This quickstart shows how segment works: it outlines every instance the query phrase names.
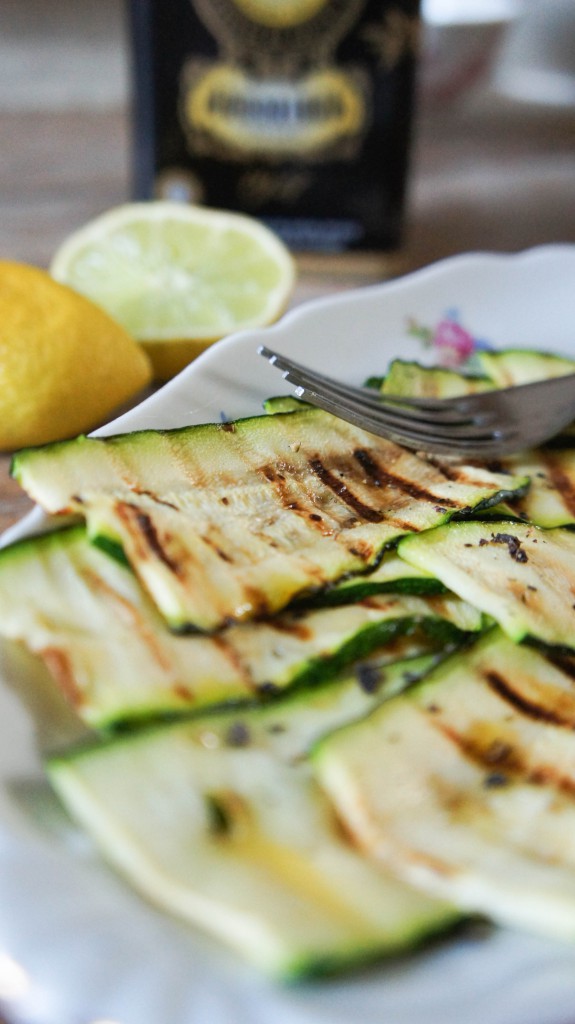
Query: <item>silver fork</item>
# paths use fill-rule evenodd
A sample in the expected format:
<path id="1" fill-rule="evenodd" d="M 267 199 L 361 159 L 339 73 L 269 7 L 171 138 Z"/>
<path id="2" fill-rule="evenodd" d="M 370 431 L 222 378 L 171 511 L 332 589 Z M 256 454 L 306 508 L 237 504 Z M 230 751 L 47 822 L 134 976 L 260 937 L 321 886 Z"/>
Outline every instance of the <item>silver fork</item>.
<path id="1" fill-rule="evenodd" d="M 350 386 L 312 370 L 262 345 L 257 352 L 281 371 L 284 378 L 295 386 L 295 395 L 359 427 L 413 449 L 446 455 L 486 458 L 511 454 L 546 442 L 575 418 L 575 373 L 526 384 L 447 399 L 415 398 L 382 394 L 371 388 Z"/>

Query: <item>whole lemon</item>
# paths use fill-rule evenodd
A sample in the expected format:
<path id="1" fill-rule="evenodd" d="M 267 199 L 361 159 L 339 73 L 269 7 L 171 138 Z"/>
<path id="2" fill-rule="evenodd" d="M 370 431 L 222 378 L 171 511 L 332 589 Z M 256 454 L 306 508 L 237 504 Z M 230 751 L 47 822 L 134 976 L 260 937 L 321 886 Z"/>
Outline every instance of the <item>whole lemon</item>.
<path id="1" fill-rule="evenodd" d="M 148 358 L 130 334 L 90 300 L 54 280 L 42 269 L 18 262 L 0 261 L 0 449 L 7 450 L 46 443 L 82 433 L 103 422 L 121 405 L 137 394 L 151 379 L 151 366 Z"/>

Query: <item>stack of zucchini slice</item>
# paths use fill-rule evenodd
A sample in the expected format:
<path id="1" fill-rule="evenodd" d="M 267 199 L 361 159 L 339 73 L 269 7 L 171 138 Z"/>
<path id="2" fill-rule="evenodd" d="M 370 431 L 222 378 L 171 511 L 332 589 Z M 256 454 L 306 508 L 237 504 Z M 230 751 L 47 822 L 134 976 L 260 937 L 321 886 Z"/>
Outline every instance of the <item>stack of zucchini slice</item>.
<path id="1" fill-rule="evenodd" d="M 575 469 L 568 435 L 559 447 L 524 453 L 496 465 L 466 465 L 410 452 L 300 403 L 269 401 L 265 415 L 229 423 L 74 440 L 23 451 L 14 458 L 13 473 L 31 497 L 70 526 L 20 541 L 0 551 L 0 632 L 43 658 L 56 685 L 91 732 L 85 742 L 48 754 L 47 771 L 62 799 L 117 868 L 158 905 L 215 933 L 268 973 L 284 978 L 325 973 L 409 949 L 470 913 L 563 936 L 575 934 L 575 802 L 575 660 L 575 532 L 575 507 L 569 490 Z M 572 371 L 571 362 L 537 354 L 502 353 L 485 357 L 484 374 L 477 380 L 396 362 L 382 387 L 444 394 Z"/>

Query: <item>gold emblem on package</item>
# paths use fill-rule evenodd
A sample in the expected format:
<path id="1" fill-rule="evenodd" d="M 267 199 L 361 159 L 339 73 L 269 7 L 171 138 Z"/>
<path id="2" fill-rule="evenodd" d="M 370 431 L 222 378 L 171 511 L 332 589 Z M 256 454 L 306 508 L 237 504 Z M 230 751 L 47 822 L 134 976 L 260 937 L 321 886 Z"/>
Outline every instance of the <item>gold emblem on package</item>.
<path id="1" fill-rule="evenodd" d="M 335 65 L 335 50 L 342 37 L 360 14 L 364 0 L 197 0 L 196 11 L 217 40 L 219 51 L 217 59 L 190 59 L 183 68 L 180 110 L 183 127 L 195 152 L 241 161 L 256 156 L 273 161 L 302 155 L 308 158 L 352 159 L 369 118 L 371 103 L 368 77 L 352 65 L 349 69 Z"/>

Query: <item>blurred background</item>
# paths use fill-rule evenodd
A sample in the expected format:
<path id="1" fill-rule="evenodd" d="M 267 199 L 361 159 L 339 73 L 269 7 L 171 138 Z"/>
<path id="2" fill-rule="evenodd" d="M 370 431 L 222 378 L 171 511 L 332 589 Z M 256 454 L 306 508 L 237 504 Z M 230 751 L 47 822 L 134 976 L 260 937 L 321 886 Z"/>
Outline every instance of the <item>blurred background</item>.
<path id="1" fill-rule="evenodd" d="M 423 0 L 424 27 L 404 251 L 405 266 L 416 267 L 455 252 L 483 249 L 512 251 L 547 242 L 575 242 L 575 1 L 566 0 Z M 0 251 L 2 256 L 47 265 L 56 246 L 73 230 L 100 211 L 131 198 L 130 63 L 124 0 L 0 0 Z M 382 264 L 377 261 L 361 270 L 369 278 L 383 275 Z M 357 283 L 348 267 L 346 283 Z"/>

